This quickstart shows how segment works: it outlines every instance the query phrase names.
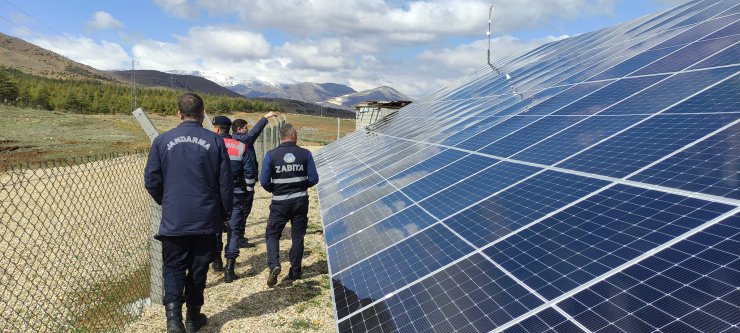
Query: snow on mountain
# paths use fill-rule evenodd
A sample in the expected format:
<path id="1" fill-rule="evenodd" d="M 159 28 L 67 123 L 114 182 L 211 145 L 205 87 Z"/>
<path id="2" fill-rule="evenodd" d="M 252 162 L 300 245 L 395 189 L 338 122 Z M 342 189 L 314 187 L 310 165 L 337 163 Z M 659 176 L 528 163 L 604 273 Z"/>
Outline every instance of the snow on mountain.
<path id="1" fill-rule="evenodd" d="M 166 72 L 169 73 L 183 75 L 199 76 L 214 82 L 224 87 L 242 86 L 247 87 L 258 87 L 265 86 L 278 88 L 282 88 L 287 85 L 297 83 L 296 81 L 280 79 L 267 76 L 263 76 L 255 78 L 243 79 L 223 73 L 210 71 L 194 71 L 172 70 Z"/>
<path id="2" fill-rule="evenodd" d="M 353 105 L 369 100 L 395 101 L 411 99 L 407 96 L 390 87 L 384 86 L 366 91 L 358 92 L 346 85 L 334 83 L 322 83 L 300 82 L 275 78 L 267 76 L 263 76 L 247 79 L 243 79 L 218 72 L 206 71 L 191 71 L 173 70 L 166 73 L 195 76 L 204 78 L 248 98 L 272 98 L 289 99 L 312 103 L 317 103 L 331 107 L 337 107 L 350 110 Z"/>

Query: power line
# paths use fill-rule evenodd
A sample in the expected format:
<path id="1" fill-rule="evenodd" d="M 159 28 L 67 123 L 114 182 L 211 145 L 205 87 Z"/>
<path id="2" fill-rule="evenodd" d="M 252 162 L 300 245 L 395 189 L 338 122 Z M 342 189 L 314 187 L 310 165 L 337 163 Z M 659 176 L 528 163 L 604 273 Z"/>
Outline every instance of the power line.
<path id="1" fill-rule="evenodd" d="M 0 15 L 0 19 L 1 19 L 21 29 L 22 29 L 30 34 L 31 34 L 39 38 L 43 39 L 44 37 L 18 24 L 7 18 Z"/>
<path id="2" fill-rule="evenodd" d="M 42 21 L 31 15 L 27 12 L 10 1 L 8 0 L 3 0 L 7 3 L 28 17 L 34 20 L 55 33 L 75 44 L 78 42 L 70 38 L 65 34 L 51 27 Z M 53 45 L 54 44 L 48 38 L 41 35 L 21 25 L 6 17 L 0 16 L 0 18 L 13 25 L 42 40 L 44 40 Z"/>
<path id="3" fill-rule="evenodd" d="M 58 34 L 63 36 L 68 39 L 65 35 L 42 21 L 31 15 L 27 12 L 10 1 L 8 0 L 4 0 L 4 1 L 12 6 L 28 17 L 34 20 L 39 23 L 43 26 L 52 31 Z"/>

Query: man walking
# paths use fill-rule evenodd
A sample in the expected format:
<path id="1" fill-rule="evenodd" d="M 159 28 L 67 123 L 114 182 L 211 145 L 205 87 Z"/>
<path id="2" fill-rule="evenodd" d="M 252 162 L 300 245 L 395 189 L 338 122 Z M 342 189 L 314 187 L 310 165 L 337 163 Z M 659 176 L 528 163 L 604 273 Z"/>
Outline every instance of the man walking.
<path id="1" fill-rule="evenodd" d="M 203 303 L 208 267 L 214 256 L 215 234 L 221 231 L 223 221 L 232 213 L 233 182 L 227 149 L 222 138 L 214 133 L 203 128 L 204 108 L 203 100 L 197 95 L 189 93 L 180 96 L 178 116 L 182 119 L 181 125 L 157 137 L 153 142 L 145 170 L 145 187 L 154 200 L 162 206 L 162 218 L 158 234 L 154 237 L 162 242 L 164 293 L 163 303 L 166 309 L 167 333 L 196 332 L 207 323 L 207 317 L 200 312 Z M 184 326 L 182 315 L 182 301 L 188 305 Z"/>
<path id="2" fill-rule="evenodd" d="M 240 253 L 238 245 L 239 234 L 238 233 L 239 228 L 244 228 L 245 216 L 245 202 L 247 193 L 252 193 L 253 188 L 246 184 L 245 179 L 245 174 L 251 172 L 251 167 L 247 162 L 247 150 L 245 144 L 233 139 L 229 133 L 232 123 L 228 117 L 222 116 L 218 116 L 213 119 L 213 126 L 215 133 L 221 137 L 226 145 L 233 177 L 233 208 L 231 216 L 226 225 L 227 239 L 225 250 L 223 248 L 222 233 L 217 234 L 217 247 L 216 245 L 217 256 L 214 260 L 214 270 L 218 271 L 221 264 L 221 250 L 225 251 L 226 264 L 224 275 L 224 282 L 229 283 L 239 278 L 235 272 L 236 259 Z"/>
<path id="3" fill-rule="evenodd" d="M 279 146 L 265 154 L 262 170 L 260 174 L 260 182 L 263 188 L 273 194 L 270 208 L 269 221 L 266 228 L 267 259 L 269 272 L 267 282 L 268 287 L 276 286 L 281 269 L 279 258 L 279 241 L 286 223 L 291 220 L 291 236 L 292 242 L 289 254 L 290 262 L 290 270 L 285 279 L 291 281 L 301 279 L 302 259 L 304 251 L 304 239 L 308 222 L 307 216 L 309 204 L 307 189 L 319 183 L 319 177 L 310 151 L 297 146 L 297 133 L 292 125 L 286 123 L 280 129 L 281 142 Z"/>
<path id="4" fill-rule="evenodd" d="M 244 176 L 246 187 L 243 212 L 244 221 L 237 227 L 238 243 L 240 248 L 254 247 L 255 245 L 248 242 L 245 236 L 246 221 L 251 212 L 254 196 L 254 187 L 256 183 L 258 175 L 258 164 L 254 144 L 266 126 L 269 118 L 278 116 L 275 112 L 268 112 L 249 130 L 247 121 L 241 119 L 237 119 L 232 122 L 233 139 L 240 141 L 246 145 L 246 150 Z"/>

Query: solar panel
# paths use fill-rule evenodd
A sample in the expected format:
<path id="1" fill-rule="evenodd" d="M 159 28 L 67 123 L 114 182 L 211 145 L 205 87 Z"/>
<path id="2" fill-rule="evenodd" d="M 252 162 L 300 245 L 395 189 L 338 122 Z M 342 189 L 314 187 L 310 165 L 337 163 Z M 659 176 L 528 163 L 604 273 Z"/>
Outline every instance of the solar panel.
<path id="1" fill-rule="evenodd" d="M 318 187 L 338 332 L 740 332 L 740 52 L 740 7 L 735 0 L 689 1 L 670 10 L 616 26 L 557 41 L 495 64 L 501 75 L 486 66 L 430 94 L 373 125 L 330 144 L 314 155 L 323 180 Z"/>

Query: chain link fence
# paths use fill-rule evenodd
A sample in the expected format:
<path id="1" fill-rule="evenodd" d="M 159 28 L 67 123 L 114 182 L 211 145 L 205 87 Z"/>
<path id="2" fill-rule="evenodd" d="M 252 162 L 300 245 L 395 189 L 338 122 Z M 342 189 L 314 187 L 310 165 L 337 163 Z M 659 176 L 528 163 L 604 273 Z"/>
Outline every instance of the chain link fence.
<path id="1" fill-rule="evenodd" d="M 31 165 L 6 166 L 0 169 L 0 321 L 0 332 L 120 332 L 125 324 L 137 318 L 143 308 L 161 299 L 161 259 L 161 248 L 151 236 L 156 233 L 162 208 L 153 203 L 143 185 L 143 173 L 148 153 L 141 151 L 129 154 L 118 154 L 80 159 L 68 159 Z M 254 145 L 260 162 L 265 152 L 279 145 L 277 126 L 268 126 Z"/>

